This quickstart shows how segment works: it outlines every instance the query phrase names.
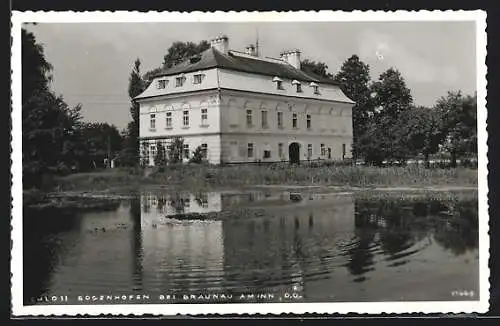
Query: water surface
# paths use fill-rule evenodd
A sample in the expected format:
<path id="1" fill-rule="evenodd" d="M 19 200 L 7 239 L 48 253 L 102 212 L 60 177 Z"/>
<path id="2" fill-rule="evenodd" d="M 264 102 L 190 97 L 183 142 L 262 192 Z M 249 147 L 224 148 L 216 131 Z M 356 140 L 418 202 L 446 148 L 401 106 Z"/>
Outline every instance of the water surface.
<path id="1" fill-rule="evenodd" d="M 149 190 L 106 211 L 65 213 L 55 210 L 36 216 L 24 214 L 24 304 L 78 304 L 82 301 L 101 304 L 170 302 L 233 302 L 239 300 L 263 302 L 296 301 L 300 302 L 339 301 L 462 300 L 478 300 L 478 228 L 477 198 L 447 201 L 414 198 L 406 200 L 360 198 L 350 193 L 320 193 L 306 192 L 299 194 L 282 191 L 179 193 Z"/>

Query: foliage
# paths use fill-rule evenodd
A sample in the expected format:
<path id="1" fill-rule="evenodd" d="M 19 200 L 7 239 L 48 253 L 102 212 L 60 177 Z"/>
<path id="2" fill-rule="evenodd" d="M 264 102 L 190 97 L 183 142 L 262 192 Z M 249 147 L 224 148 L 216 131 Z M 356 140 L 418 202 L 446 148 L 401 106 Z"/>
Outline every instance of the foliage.
<path id="1" fill-rule="evenodd" d="M 170 143 L 169 142 L 168 151 L 168 162 L 174 164 L 183 162 L 182 161 L 182 157 L 184 141 L 181 137 L 174 137 Z"/>
<path id="2" fill-rule="evenodd" d="M 159 167 L 160 166 L 165 166 L 167 162 L 166 157 L 166 151 L 164 146 L 161 141 L 157 141 L 156 146 L 156 153 L 154 158 L 154 162 L 155 166 Z"/>
<path id="3" fill-rule="evenodd" d="M 338 82 L 341 89 L 355 104 L 352 109 L 353 123 L 353 134 L 354 138 L 353 149 L 353 153 L 354 157 L 363 156 L 366 154 L 361 149 L 361 143 L 369 120 L 370 114 L 373 114 L 374 108 L 373 102 L 370 96 L 371 92 L 370 87 L 371 82 L 369 65 L 362 62 L 357 55 L 353 55 L 345 61 L 341 67 L 339 72 L 335 75 L 334 80 Z"/>
<path id="4" fill-rule="evenodd" d="M 107 123 L 93 122 L 95 123 L 86 123 L 82 124 L 81 132 L 87 149 L 88 159 L 93 167 L 103 167 L 103 162 L 105 158 L 114 159 L 118 154 L 122 147 L 123 140 L 122 136 L 116 127 Z"/>
<path id="5" fill-rule="evenodd" d="M 456 164 L 457 155 L 464 155 L 477 153 L 477 95 L 471 96 L 463 96 L 460 91 L 457 92 L 448 92 L 447 97 L 441 97 L 437 102 L 435 109 L 440 113 L 442 120 L 442 131 L 445 140 L 443 148 L 451 155 L 451 163 L 454 168 Z"/>
<path id="6" fill-rule="evenodd" d="M 183 42 L 177 41 L 173 43 L 167 51 L 164 57 L 163 64 L 163 68 L 169 68 L 182 62 L 193 56 L 198 54 L 208 49 L 211 45 L 206 41 L 204 40 L 197 44 L 190 42 Z"/>
<path id="7" fill-rule="evenodd" d="M 135 59 L 134 66 L 129 79 L 128 93 L 131 100 L 130 112 L 132 119 L 127 126 L 127 135 L 125 141 L 123 150 L 120 154 L 120 161 L 127 166 L 136 166 L 139 162 L 139 157 L 138 153 L 139 145 L 139 104 L 133 100 L 135 97 L 142 93 L 147 85 L 141 76 L 140 67 L 141 63 L 139 59 Z"/>
<path id="8" fill-rule="evenodd" d="M 318 62 L 307 59 L 306 59 L 301 62 L 301 70 L 302 70 L 307 73 L 311 73 L 324 78 L 332 79 L 333 75 L 332 74 L 328 72 L 328 67 L 325 63 L 321 62 L 318 61 Z"/>
<path id="9" fill-rule="evenodd" d="M 201 145 L 194 150 L 192 156 L 189 161 L 191 163 L 197 163 L 195 164 L 203 163 L 206 159 L 204 155 L 204 152 L 201 146 Z"/>

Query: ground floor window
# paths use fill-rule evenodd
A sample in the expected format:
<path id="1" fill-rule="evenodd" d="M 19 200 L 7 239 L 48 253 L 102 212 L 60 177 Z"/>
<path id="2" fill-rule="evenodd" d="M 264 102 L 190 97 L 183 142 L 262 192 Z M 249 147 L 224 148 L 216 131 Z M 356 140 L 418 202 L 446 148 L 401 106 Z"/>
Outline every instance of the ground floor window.
<path id="1" fill-rule="evenodd" d="M 206 143 L 202 143 L 204 144 L 201 144 L 202 154 L 203 152 L 203 156 L 206 160 L 207 156 L 208 147 Z"/>
<path id="2" fill-rule="evenodd" d="M 326 155 L 326 151 L 325 144 L 320 144 L 320 150 L 321 156 L 325 156 Z"/>
<path id="3" fill-rule="evenodd" d="M 189 144 L 183 144 L 183 150 L 184 158 L 189 158 L 190 154 L 189 149 Z"/>
<path id="4" fill-rule="evenodd" d="M 253 143 L 248 143 L 247 152 L 247 156 L 248 158 L 252 158 L 253 156 L 253 152 L 254 148 Z"/>
<path id="5" fill-rule="evenodd" d="M 308 144 L 307 149 L 307 154 L 308 158 L 311 158 L 313 154 L 313 151 L 312 144 Z"/>
<path id="6" fill-rule="evenodd" d="M 342 156 L 343 160 L 346 154 L 346 144 L 342 144 Z"/>
<path id="7" fill-rule="evenodd" d="M 284 155 L 284 152 L 283 143 L 278 143 L 278 154 L 281 159 Z"/>
<path id="8" fill-rule="evenodd" d="M 270 158 L 271 156 L 271 151 L 269 150 L 264 150 L 263 157 L 266 158 Z"/>

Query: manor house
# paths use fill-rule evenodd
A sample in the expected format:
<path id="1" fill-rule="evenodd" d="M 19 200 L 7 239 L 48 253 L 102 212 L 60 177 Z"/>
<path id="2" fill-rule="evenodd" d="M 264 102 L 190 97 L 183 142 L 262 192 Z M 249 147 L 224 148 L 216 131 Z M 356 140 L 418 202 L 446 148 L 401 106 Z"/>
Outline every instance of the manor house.
<path id="1" fill-rule="evenodd" d="M 140 143 L 141 157 L 153 165 L 158 140 L 166 146 L 173 137 L 180 137 L 184 140 L 183 157 L 187 161 L 199 145 L 208 161 L 213 164 L 230 163 L 289 161 L 295 163 L 300 161 L 321 159 L 330 160 L 340 160 L 350 157 L 353 139 L 352 124 L 352 107 L 354 103 L 340 89 L 335 81 L 301 71 L 301 52 L 297 50 L 282 52 L 280 59 L 260 56 L 255 46 L 248 46 L 244 52 L 229 50 L 228 38 L 224 36 L 211 40 L 211 47 L 199 55 L 195 56 L 156 75 L 147 89 L 134 99 L 140 104 Z"/>

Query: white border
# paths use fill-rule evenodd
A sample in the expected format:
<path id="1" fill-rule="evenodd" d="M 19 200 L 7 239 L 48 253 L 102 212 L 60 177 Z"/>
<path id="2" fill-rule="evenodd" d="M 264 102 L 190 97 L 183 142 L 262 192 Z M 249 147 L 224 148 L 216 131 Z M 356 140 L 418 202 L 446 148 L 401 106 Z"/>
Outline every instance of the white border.
<path id="1" fill-rule="evenodd" d="M 12 315 L 17 316 L 33 316 L 64 315 L 68 316 L 109 314 L 126 316 L 132 314 L 172 315 L 179 314 L 197 315 L 202 314 L 272 314 L 291 313 L 295 314 L 314 313 L 369 313 L 373 314 L 386 313 L 486 313 L 489 307 L 489 260 L 487 159 L 486 102 L 486 11 L 396 11 L 392 12 L 376 11 L 362 11 L 344 12 L 340 11 L 256 12 L 224 12 L 218 11 L 210 13 L 148 12 L 144 13 L 120 11 L 82 12 L 25 12 L 13 11 L 11 20 L 12 24 L 12 136 L 11 171 L 13 176 L 12 195 L 12 238 L 13 242 L 11 263 L 12 279 Z M 414 302 L 377 302 L 321 303 L 276 303 L 254 304 L 249 303 L 219 304 L 150 304 L 128 305 L 60 305 L 23 306 L 22 251 L 22 176 L 21 99 L 21 25 L 25 22 L 57 22 L 61 23 L 96 22 L 263 22 L 304 21 L 311 22 L 328 21 L 343 22 L 366 21 L 462 21 L 465 20 L 476 21 L 477 88 L 478 156 L 479 239 L 480 291 L 480 301 Z"/>

